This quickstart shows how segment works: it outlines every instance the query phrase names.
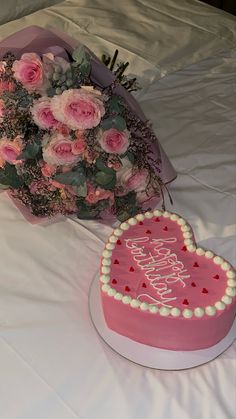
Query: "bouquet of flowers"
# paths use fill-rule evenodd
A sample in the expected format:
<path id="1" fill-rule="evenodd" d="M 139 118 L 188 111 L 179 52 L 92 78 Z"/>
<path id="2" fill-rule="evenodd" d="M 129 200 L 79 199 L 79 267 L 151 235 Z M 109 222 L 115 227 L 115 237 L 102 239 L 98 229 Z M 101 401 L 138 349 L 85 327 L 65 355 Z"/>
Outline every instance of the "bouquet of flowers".
<path id="1" fill-rule="evenodd" d="M 64 58 L 51 52 L 40 54 L 33 52 L 25 52 L 18 58 L 11 52 L 6 53 L 0 62 L 0 187 L 11 191 L 11 195 L 25 205 L 35 217 L 52 217 L 58 214 L 66 215 L 73 214 L 82 219 L 102 218 L 106 212 L 123 221 L 141 211 L 144 205 L 153 198 L 161 196 L 164 183 L 160 174 L 161 157 L 153 153 L 152 146 L 157 140 L 148 122 L 143 122 L 121 95 L 117 94 L 118 77 L 108 86 L 98 85 L 91 76 L 91 56 L 84 47 L 80 46 Z M 130 83 L 125 80 L 124 86 L 131 87 Z"/>

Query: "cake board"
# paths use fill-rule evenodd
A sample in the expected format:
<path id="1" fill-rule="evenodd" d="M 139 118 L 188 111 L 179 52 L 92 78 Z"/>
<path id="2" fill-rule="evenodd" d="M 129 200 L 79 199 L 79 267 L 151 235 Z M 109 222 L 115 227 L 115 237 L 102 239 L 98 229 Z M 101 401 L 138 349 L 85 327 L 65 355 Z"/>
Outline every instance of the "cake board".
<path id="1" fill-rule="evenodd" d="M 163 370 L 179 370 L 193 368 L 209 362 L 214 359 L 227 350 L 236 338 L 236 318 L 227 336 L 215 345 L 209 348 L 193 351 L 176 351 L 157 348 L 136 342 L 109 329 L 106 324 L 103 313 L 100 293 L 99 274 L 97 274 L 91 284 L 89 294 L 89 309 L 91 318 L 94 326 L 101 338 L 116 352 L 125 358 L 135 363 L 146 367 Z"/>

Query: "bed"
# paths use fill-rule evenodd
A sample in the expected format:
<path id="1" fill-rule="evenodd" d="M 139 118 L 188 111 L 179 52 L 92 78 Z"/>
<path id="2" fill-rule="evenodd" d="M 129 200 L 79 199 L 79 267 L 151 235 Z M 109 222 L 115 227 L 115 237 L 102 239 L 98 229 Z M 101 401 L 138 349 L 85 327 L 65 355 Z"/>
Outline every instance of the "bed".
<path id="1" fill-rule="evenodd" d="M 88 307 L 88 295 L 91 282 L 99 269 L 100 255 L 111 228 L 94 221 L 82 221 L 71 218 L 45 226 L 41 225 L 33 226 L 27 222 L 5 193 L 0 193 L 0 249 L 1 261 L 0 294 L 0 419 L 130 419 L 135 418 L 162 419 L 234 419 L 236 410 L 236 341 L 216 360 L 197 368 L 180 371 L 152 370 L 132 363 L 115 353 L 100 339 L 91 322 Z M 155 131 L 164 149 L 178 173 L 177 179 L 170 185 L 173 207 L 167 202 L 167 208 L 181 214 L 191 223 L 199 244 L 221 254 L 236 266 L 236 142 L 235 138 L 236 124 L 235 74 L 236 54 L 236 18 L 196 0 L 125 0 L 117 2 L 113 0 L 68 0 L 46 7 L 45 1 L 42 9 L 10 21 L 0 26 L 0 40 L 29 25 L 60 29 L 84 43 L 99 56 L 103 53 L 112 54 L 115 48 L 119 49 L 121 58 L 130 62 L 129 74 L 136 74 L 142 87 L 135 95 L 148 118 L 152 120 Z"/>

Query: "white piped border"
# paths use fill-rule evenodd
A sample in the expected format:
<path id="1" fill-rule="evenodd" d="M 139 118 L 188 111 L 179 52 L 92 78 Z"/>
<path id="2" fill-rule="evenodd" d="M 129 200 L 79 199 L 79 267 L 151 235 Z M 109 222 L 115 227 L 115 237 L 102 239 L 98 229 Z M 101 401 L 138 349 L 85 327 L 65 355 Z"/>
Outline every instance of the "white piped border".
<path id="1" fill-rule="evenodd" d="M 102 255 L 100 280 L 102 284 L 102 291 L 116 300 L 120 300 L 123 304 L 130 305 L 134 310 L 138 308 L 143 311 L 148 311 L 153 314 L 158 314 L 164 317 L 170 316 L 174 317 L 178 317 L 182 315 L 185 319 L 190 319 L 194 316 L 197 318 L 201 318 L 204 314 L 211 317 L 216 315 L 217 312 L 225 310 L 233 301 L 233 299 L 236 295 L 236 272 L 226 260 L 210 251 L 196 246 L 191 226 L 187 222 L 185 219 L 174 213 L 160 210 L 154 210 L 153 212 L 147 211 L 146 213 L 137 215 L 120 224 L 120 226 L 113 231 L 109 238 Z M 162 216 L 165 218 L 169 218 L 180 226 L 183 234 L 184 244 L 189 252 L 195 252 L 199 256 L 203 256 L 208 259 L 212 259 L 215 264 L 220 266 L 228 278 L 227 285 L 225 293 L 220 300 L 216 302 L 214 306 L 197 307 L 193 310 L 186 308 L 182 309 L 175 307 L 170 308 L 166 307 L 159 308 L 154 305 L 131 298 L 129 295 L 124 295 L 109 285 L 110 279 L 110 269 L 112 254 L 116 243 L 127 229 L 135 225 L 139 222 L 149 218 Z"/>

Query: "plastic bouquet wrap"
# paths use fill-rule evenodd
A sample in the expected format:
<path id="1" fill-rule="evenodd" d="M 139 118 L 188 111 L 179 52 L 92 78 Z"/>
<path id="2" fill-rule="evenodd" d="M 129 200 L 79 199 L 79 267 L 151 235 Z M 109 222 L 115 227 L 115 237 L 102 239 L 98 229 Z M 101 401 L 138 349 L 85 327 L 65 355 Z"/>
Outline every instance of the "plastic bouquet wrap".
<path id="1" fill-rule="evenodd" d="M 59 35 L 36 27 L 31 27 L 5 40 L 0 47 L 0 187 L 9 191 L 12 198 L 25 207 L 32 216 L 41 218 L 72 214 L 82 219 L 116 218 L 122 221 L 155 204 L 162 197 L 164 185 L 175 177 L 175 172 L 161 148 L 155 135 L 135 100 L 127 90 L 131 90 L 132 83 L 122 75 L 122 65 L 113 73 L 85 47 L 63 34 Z"/>

